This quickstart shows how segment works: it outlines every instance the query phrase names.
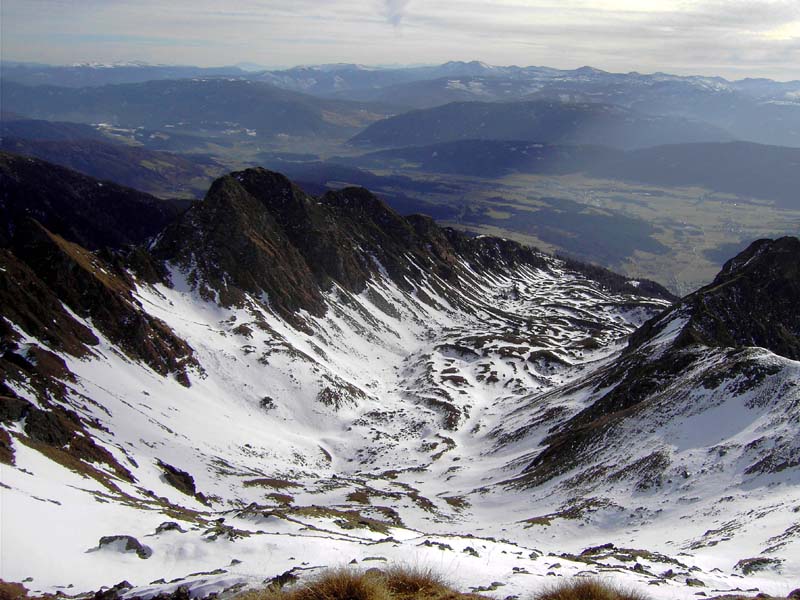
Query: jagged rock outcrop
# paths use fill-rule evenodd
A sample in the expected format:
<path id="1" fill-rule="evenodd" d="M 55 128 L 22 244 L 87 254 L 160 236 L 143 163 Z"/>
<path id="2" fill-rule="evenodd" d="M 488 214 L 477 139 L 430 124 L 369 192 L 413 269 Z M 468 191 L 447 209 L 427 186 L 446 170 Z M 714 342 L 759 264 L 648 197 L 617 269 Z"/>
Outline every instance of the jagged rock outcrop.
<path id="1" fill-rule="evenodd" d="M 455 283 L 458 253 L 451 241 L 457 240 L 463 252 L 472 244 L 455 234 L 448 235 L 424 218 L 404 219 L 365 189 L 349 188 L 328 193 L 318 199 L 309 196 L 283 176 L 263 169 L 249 169 L 217 180 L 204 200 L 193 207 L 160 238 L 153 251 L 155 256 L 178 264 L 190 273 L 190 278 L 208 298 L 214 296 L 223 305 L 241 304 L 245 294 L 259 295 L 264 292 L 271 307 L 291 321 L 300 309 L 320 317 L 325 311 L 322 293 L 335 283 L 350 292 L 361 293 L 370 278 L 382 268 L 402 288 L 411 289 L 413 281 L 429 271 Z"/>
<path id="2" fill-rule="evenodd" d="M 525 485 L 535 485 L 591 463 L 591 455 L 615 429 L 662 405 L 664 414 L 689 412 L 692 387 L 713 395 L 717 389 L 728 390 L 728 398 L 743 394 L 781 372 L 781 367 L 756 349 L 764 348 L 778 355 L 797 361 L 800 355 L 800 240 L 791 236 L 774 240 L 759 240 L 727 263 L 712 283 L 685 298 L 646 323 L 632 335 L 627 348 L 616 363 L 596 374 L 584 384 L 595 396 L 586 407 L 553 431 L 546 441 L 546 447 L 528 465 L 519 481 Z M 772 451 L 762 454 L 749 473 L 781 469 L 800 462 L 800 448 L 788 440 L 774 439 Z M 783 394 L 791 394 L 792 386 L 782 387 L 778 378 L 772 397 L 758 402 L 779 401 Z M 797 410 L 790 402 L 788 418 Z M 656 461 L 663 469 L 670 461 Z"/>
<path id="3" fill-rule="evenodd" d="M 712 283 L 686 298 L 684 302 L 692 315 L 678 340 L 679 345 L 701 344 L 707 346 L 733 347 L 756 346 L 766 348 L 779 355 L 795 360 L 800 360 L 800 239 L 793 237 L 785 237 L 775 240 L 764 239 L 754 242 L 743 252 L 725 264 L 722 270 Z"/>
<path id="4" fill-rule="evenodd" d="M 14 253 L 33 270 L 42 282 L 46 282 L 52 293 L 78 315 L 90 319 L 102 333 L 132 357 L 143 361 L 161 375 L 175 374 L 184 385 L 189 384 L 185 369 L 193 364 L 191 348 L 173 334 L 165 324 L 141 311 L 132 294 L 134 282 L 126 272 L 116 269 L 82 247 L 48 231 L 38 222 L 29 219 L 18 225 L 12 244 Z M 92 342 L 90 333 L 81 330 L 79 324 L 73 324 L 72 328 L 82 333 L 86 341 Z M 19 294 L 24 296 L 24 290 L 19 290 Z"/>
<path id="5" fill-rule="evenodd" d="M 212 298 L 224 306 L 243 304 L 246 294 L 262 297 L 279 313 L 289 318 L 301 308 L 317 316 L 324 313 L 323 300 L 311 270 L 299 250 L 295 247 L 277 219 L 291 211 L 298 215 L 298 227 L 304 227 L 303 218 L 312 200 L 285 178 L 262 173 L 269 185 L 255 197 L 240 180 L 245 178 L 242 174 L 229 175 L 215 181 L 203 201 L 196 204 L 176 222 L 167 228 L 153 249 L 154 257 L 175 263 L 188 273 L 190 283 L 196 286 L 204 297 Z M 270 211 L 271 205 L 280 210 Z"/>
<path id="6" fill-rule="evenodd" d="M 319 317 L 326 311 L 322 293 L 335 284 L 350 292 L 359 293 L 382 268 L 401 289 L 411 290 L 420 279 L 431 274 L 456 287 L 471 277 L 459 261 L 464 261 L 477 271 L 521 264 L 540 267 L 544 260 L 539 252 L 511 241 L 485 237 L 469 237 L 463 233 L 438 227 L 428 216 L 402 217 L 364 188 L 348 188 L 329 192 L 320 198 L 310 197 L 284 176 L 258 167 L 226 176 L 215 181 L 204 200 L 196 204 L 162 234 L 153 248 L 154 257 L 178 265 L 204 296 L 227 306 L 243 304 L 246 294 L 258 297 L 263 293 L 272 309 L 298 326 L 297 312 L 302 310 Z M 669 292 L 654 284 L 648 291 L 655 297 L 670 298 Z"/>
<path id="7" fill-rule="evenodd" d="M 800 239 L 788 236 L 776 240 L 764 239 L 753 242 L 748 248 L 726 263 L 712 283 L 689 295 L 667 313 L 651 320 L 631 336 L 628 352 L 633 352 L 668 326 L 674 316 L 686 314 L 687 322 L 681 326 L 681 332 L 676 341 L 676 346 L 685 347 L 697 344 L 713 347 L 731 347 L 754 346 L 763 347 L 782 356 L 796 360 L 800 359 L 800 300 Z"/>

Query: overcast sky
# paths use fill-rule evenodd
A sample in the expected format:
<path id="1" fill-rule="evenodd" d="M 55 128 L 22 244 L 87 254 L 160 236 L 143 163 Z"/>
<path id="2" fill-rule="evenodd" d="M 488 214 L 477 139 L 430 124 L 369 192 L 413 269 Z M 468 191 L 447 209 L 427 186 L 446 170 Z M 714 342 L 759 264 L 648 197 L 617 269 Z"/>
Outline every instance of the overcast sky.
<path id="1" fill-rule="evenodd" d="M 492 64 L 540 65 L 567 68 L 589 65 L 607 70 L 717 75 L 733 78 L 761 76 L 784 80 L 800 78 L 800 0 L 503 0 L 496 2 L 465 0 L 0 0 L 2 23 L 2 59 L 55 63 L 132 61 L 213 66 L 246 62 L 272 66 L 342 62 L 373 64 L 437 63 L 452 60 L 481 60 Z"/>

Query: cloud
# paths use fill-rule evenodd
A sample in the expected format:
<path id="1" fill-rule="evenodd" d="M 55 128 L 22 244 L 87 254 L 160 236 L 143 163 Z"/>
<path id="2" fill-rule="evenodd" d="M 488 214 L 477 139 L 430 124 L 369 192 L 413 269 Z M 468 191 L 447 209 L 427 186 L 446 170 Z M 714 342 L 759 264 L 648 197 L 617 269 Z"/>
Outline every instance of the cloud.
<path id="1" fill-rule="evenodd" d="M 384 7 L 383 12 L 388 22 L 395 27 L 399 27 L 401 24 L 403 19 L 406 15 L 406 9 L 410 1 L 411 0 L 383 0 Z"/>
<path id="2" fill-rule="evenodd" d="M 476 59 L 495 64 L 536 64 L 570 69 L 585 64 L 612 71 L 657 71 L 722 75 L 728 77 L 761 76 L 796 80 L 800 61 L 800 0 L 492 0 L 265 0 L 103 0 L 0 0 L 3 58 L 44 62 L 132 61 L 213 65 L 246 61 L 277 66 L 339 62 L 374 64 L 439 62 Z M 387 25 L 401 31 L 404 35 L 387 36 Z"/>

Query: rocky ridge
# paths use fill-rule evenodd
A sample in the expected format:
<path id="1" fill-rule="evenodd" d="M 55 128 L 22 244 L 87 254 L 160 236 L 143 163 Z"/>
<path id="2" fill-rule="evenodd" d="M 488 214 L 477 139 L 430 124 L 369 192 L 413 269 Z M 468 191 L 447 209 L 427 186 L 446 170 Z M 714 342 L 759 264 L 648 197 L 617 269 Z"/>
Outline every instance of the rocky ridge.
<path id="1" fill-rule="evenodd" d="M 2 438 L 4 500 L 31 518 L 7 525 L 19 557 L 4 561 L 2 578 L 19 581 L 31 574 L 42 592 L 70 583 L 82 590 L 128 578 L 142 595 L 173 592 L 186 584 L 198 596 L 294 569 L 334 564 L 346 555 L 366 564 L 373 559 L 451 560 L 469 586 L 503 596 L 522 594 L 558 574 L 606 573 L 668 599 L 697 583 L 722 593 L 747 585 L 777 591 L 796 564 L 796 475 L 797 363 L 790 358 L 796 271 L 794 239 L 759 242 L 726 266 L 716 283 L 675 305 L 663 288 L 561 260 L 501 239 L 468 237 L 420 217 L 400 217 L 365 190 L 350 188 L 314 199 L 280 175 L 255 168 L 220 178 L 203 200 L 167 224 L 145 247 L 105 246 L 106 232 L 64 224 L 55 232 L 47 226 L 67 214 L 53 203 L 47 224 L 10 212 L 11 234 L 2 251 Z M 56 520 L 77 525 L 53 542 L 62 562 L 29 564 L 36 538 L 29 529 Z M 771 302 L 761 325 L 742 320 L 764 289 Z M 787 324 L 780 336 L 766 336 L 766 317 Z M 734 315 L 711 327 L 697 300 L 719 315 Z M 746 576 L 736 564 L 763 555 L 774 560 L 757 562 Z M 120 218 L 113 203 L 105 203 L 99 220 Z M 706 427 L 724 414 L 724 429 Z M 707 336 L 725 328 L 733 338 Z M 686 338 L 692 327 L 706 336 Z"/>

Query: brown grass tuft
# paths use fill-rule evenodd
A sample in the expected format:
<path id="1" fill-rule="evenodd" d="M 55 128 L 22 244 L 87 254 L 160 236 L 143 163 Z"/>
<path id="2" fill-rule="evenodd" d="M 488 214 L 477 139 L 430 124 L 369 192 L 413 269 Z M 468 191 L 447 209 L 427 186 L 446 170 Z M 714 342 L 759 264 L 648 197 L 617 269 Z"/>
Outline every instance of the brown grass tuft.
<path id="1" fill-rule="evenodd" d="M 284 489 L 298 487 L 302 487 L 298 483 L 282 479 L 274 478 L 259 478 L 255 479 L 249 480 L 243 482 L 244 487 L 269 487 L 275 489 Z"/>
<path id="2" fill-rule="evenodd" d="M 353 569 L 344 568 L 328 570 L 309 580 L 290 585 L 278 590 L 255 590 L 244 593 L 236 600 L 489 600 L 485 597 L 473 594 L 462 594 L 449 588 L 442 577 L 428 569 L 399 567 L 393 567 L 385 571 L 373 568 L 365 572 Z"/>
<path id="3" fill-rule="evenodd" d="M 386 570 L 382 575 L 388 590 L 398 598 L 430 598 L 442 595 L 448 590 L 447 584 L 442 576 L 428 568 L 414 567 L 403 567 L 395 566 Z"/>
<path id="4" fill-rule="evenodd" d="M 611 584 L 597 580 L 576 578 L 560 583 L 534 595 L 533 600 L 649 600 L 649 597 L 636 591 L 623 589 Z"/>
<path id="5" fill-rule="evenodd" d="M 280 599 L 285 600 L 392 600 L 380 577 L 369 575 L 345 568 L 329 570 L 307 582 L 301 582 L 289 590 L 265 595 L 264 600 Z"/>
<path id="6" fill-rule="evenodd" d="M 280 589 L 271 588 L 250 591 L 238 596 L 235 600 L 489 600 L 488 597 L 477 594 L 463 593 L 453 590 L 442 576 L 428 568 L 416 567 L 394 566 L 385 570 L 373 569 L 363 571 L 346 567 L 324 571 L 309 579 L 290 584 Z M 595 579 L 575 578 L 554 585 L 533 595 L 529 600 L 649 600 L 648 596 L 633 590 L 627 590 Z"/>
<path id="7" fill-rule="evenodd" d="M 6 582 L 0 578 L 0 600 L 20 600 L 28 598 L 28 590 L 22 584 L 14 582 Z"/>

